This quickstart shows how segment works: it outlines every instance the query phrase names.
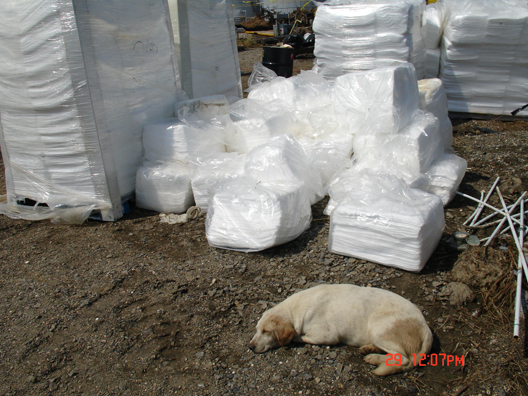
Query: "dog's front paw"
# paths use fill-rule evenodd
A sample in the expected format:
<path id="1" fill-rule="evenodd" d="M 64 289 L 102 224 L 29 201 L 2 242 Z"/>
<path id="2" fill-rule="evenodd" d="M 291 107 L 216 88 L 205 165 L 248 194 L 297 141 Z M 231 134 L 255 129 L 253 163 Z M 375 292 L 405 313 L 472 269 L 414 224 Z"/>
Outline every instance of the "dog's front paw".
<path id="1" fill-rule="evenodd" d="M 367 344 L 369 345 L 365 345 L 360 348 L 359 347 L 359 352 L 363 355 L 367 355 L 373 353 L 378 353 L 381 351 L 373 345 L 371 344 Z"/>
<path id="2" fill-rule="evenodd" d="M 383 363 L 384 363 L 385 356 L 384 355 L 376 354 L 370 354 L 364 357 L 364 361 L 369 364 L 378 366 L 379 365 Z"/>

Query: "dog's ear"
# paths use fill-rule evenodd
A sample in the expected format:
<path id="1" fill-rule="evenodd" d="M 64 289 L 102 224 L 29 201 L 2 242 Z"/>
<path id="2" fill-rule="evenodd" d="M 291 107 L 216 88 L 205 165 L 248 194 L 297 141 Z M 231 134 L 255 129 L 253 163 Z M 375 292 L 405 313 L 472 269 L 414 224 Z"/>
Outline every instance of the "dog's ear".
<path id="1" fill-rule="evenodd" d="M 277 320 L 275 328 L 273 331 L 273 336 L 280 346 L 283 346 L 289 344 L 295 335 L 295 331 L 292 324 L 281 319 L 282 320 Z"/>

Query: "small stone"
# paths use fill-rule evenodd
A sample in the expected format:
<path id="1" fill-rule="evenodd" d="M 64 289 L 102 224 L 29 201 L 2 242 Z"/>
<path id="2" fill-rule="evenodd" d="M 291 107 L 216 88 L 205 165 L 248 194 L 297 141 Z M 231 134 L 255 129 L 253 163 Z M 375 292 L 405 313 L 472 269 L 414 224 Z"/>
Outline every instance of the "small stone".
<path id="1" fill-rule="evenodd" d="M 32 383 L 36 383 L 37 381 L 37 380 L 36 376 L 32 375 L 29 375 L 27 379 L 28 379 L 28 382 Z"/>
<path id="2" fill-rule="evenodd" d="M 334 351 L 333 351 L 329 353 L 329 357 L 332 359 L 335 359 L 337 357 L 337 353 Z"/>
<path id="3" fill-rule="evenodd" d="M 205 356 L 205 352 L 201 351 L 199 352 L 197 352 L 196 355 L 197 358 L 203 358 Z"/>

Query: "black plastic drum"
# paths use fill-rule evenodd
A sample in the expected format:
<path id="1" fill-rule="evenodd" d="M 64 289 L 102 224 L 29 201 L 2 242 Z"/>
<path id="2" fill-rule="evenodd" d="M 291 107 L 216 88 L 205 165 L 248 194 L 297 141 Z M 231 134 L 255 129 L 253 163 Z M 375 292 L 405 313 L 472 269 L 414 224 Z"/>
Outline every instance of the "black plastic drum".
<path id="1" fill-rule="evenodd" d="M 263 59 L 262 64 L 266 67 L 272 70 L 279 76 L 287 77 L 291 77 L 293 73 L 293 61 L 294 57 L 293 48 L 285 47 L 263 47 Z"/>

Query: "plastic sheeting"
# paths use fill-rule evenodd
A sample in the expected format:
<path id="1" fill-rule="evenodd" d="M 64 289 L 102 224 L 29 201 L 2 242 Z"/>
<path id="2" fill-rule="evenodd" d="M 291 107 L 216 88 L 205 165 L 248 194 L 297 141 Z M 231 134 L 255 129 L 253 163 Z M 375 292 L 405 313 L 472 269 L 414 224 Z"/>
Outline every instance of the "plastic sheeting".
<path id="1" fill-rule="evenodd" d="M 443 208 L 440 198 L 416 189 L 412 189 L 399 179 L 391 175 L 368 172 L 362 172 L 351 176 L 349 183 L 356 187 L 348 192 L 345 200 L 339 204 L 331 214 L 329 248 L 331 252 L 367 260 L 393 267 L 416 272 L 421 270 L 439 243 L 445 225 Z"/>
<path id="2" fill-rule="evenodd" d="M 210 245 L 221 248 L 245 251 L 259 251 L 294 240 L 310 226 L 311 216 L 311 209 L 309 199 L 309 194 L 305 186 L 292 182 L 282 183 L 278 182 L 258 183 L 251 179 L 241 178 L 227 183 L 212 198 L 206 220 L 206 235 Z"/>
<path id="3" fill-rule="evenodd" d="M 528 66 L 528 6 L 527 1 L 505 0 L 467 0 L 461 1 L 447 0 L 443 3 L 442 11 L 445 16 L 444 35 L 442 41 L 440 76 L 444 83 L 448 98 L 450 112 L 461 112 L 493 114 L 508 114 L 524 105 L 528 96 L 528 79 L 526 71 Z M 522 116 L 528 116 L 528 110 L 518 113 Z"/>
<path id="4" fill-rule="evenodd" d="M 451 122 L 448 115 L 448 107 L 447 96 L 442 81 L 436 77 L 432 79 L 426 79 L 418 81 L 419 94 L 420 96 L 419 105 L 420 109 L 431 113 L 438 118 L 440 125 L 440 136 L 442 140 L 444 149 L 450 148 L 453 142 L 453 130 Z"/>
<path id="5" fill-rule="evenodd" d="M 65 221 L 80 223 L 94 210 L 99 210 L 104 220 L 115 220 L 123 215 L 122 202 L 134 192 L 136 171 L 141 159 L 141 134 L 144 125 L 150 121 L 174 115 L 174 104 L 182 95 L 177 79 L 178 74 L 166 0 L 141 1 L 61 0 L 44 0 L 37 2 L 25 0 L 5 0 L 0 3 L 0 48 L 3 54 L 0 59 L 0 141 L 6 172 L 8 206 L 2 206 L 1 212 L 17 217 L 34 219 L 56 217 Z M 24 208 L 16 209 L 17 202 L 25 199 L 47 204 L 49 208 L 34 207 L 31 213 Z M 68 216 L 68 208 L 83 215 Z"/>
<path id="6" fill-rule="evenodd" d="M 158 165 L 146 163 L 138 169 L 136 176 L 136 205 L 139 207 L 163 213 L 183 213 L 194 203 L 190 175 L 189 165 L 175 162 L 169 162 L 167 163 Z"/>
<path id="7" fill-rule="evenodd" d="M 427 191 L 441 198 L 444 205 L 445 206 L 453 199 L 467 169 L 467 161 L 464 159 L 452 153 L 445 153 L 443 157 L 430 167 L 426 174 L 426 175 L 430 181 Z"/>
<path id="8" fill-rule="evenodd" d="M 425 7 L 422 1 L 416 0 L 382 1 L 339 1 L 335 0 L 326 2 L 319 6 L 312 26 L 316 36 L 314 53 L 316 57 L 313 70 L 332 80 L 339 76 L 350 72 L 367 70 L 390 65 L 396 61 L 413 63 L 420 78 L 425 74 L 425 44 L 422 35 L 422 20 Z"/>
<path id="9" fill-rule="evenodd" d="M 148 162 L 161 164 L 170 161 L 178 161 L 184 163 L 189 163 L 191 159 L 197 156 L 213 152 L 225 152 L 225 137 L 222 130 L 210 128 L 203 130 L 189 125 L 178 119 L 165 119 L 145 126 L 143 134 L 144 157 Z"/>
<path id="10" fill-rule="evenodd" d="M 384 134 L 388 135 L 396 133 L 410 122 L 411 118 L 419 103 L 418 89 L 416 75 L 414 67 L 409 62 L 395 66 L 385 67 L 367 71 L 347 74 L 337 78 L 335 82 L 336 112 L 345 118 L 354 134 L 370 135 L 375 134 Z"/>
<path id="11" fill-rule="evenodd" d="M 207 212 L 210 199 L 227 181 L 244 176 L 244 171 L 245 155 L 237 153 L 216 153 L 197 158 L 191 163 L 192 175 L 192 188 L 196 206 L 200 207 L 203 213 Z"/>
<path id="12" fill-rule="evenodd" d="M 231 0 L 168 0 L 173 16 L 173 28 L 176 42 L 179 43 L 179 50 L 181 62 L 181 76 L 183 89 L 192 98 L 197 98 L 219 94 L 228 97 L 242 97 L 242 89 L 233 9 Z"/>

